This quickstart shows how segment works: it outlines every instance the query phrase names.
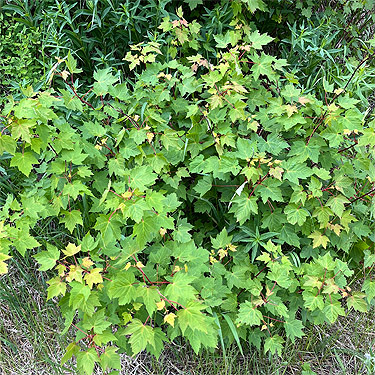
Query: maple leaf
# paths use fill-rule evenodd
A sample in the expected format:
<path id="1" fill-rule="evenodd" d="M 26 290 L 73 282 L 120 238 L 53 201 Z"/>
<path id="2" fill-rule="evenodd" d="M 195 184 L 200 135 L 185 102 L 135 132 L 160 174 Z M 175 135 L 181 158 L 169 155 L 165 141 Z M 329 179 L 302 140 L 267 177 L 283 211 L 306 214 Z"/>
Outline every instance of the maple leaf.
<path id="1" fill-rule="evenodd" d="M 3 253 L 0 253 L 0 275 L 8 272 L 8 267 L 7 263 L 4 262 L 12 257 L 8 255 Z"/>
<path id="2" fill-rule="evenodd" d="M 265 340 L 264 347 L 264 351 L 266 354 L 269 350 L 271 354 L 275 354 L 277 351 L 279 354 L 281 353 L 283 348 L 283 344 L 285 341 L 282 337 L 276 334 L 271 337 L 269 337 Z"/>
<path id="3" fill-rule="evenodd" d="M 164 316 L 164 322 L 170 324 L 173 328 L 174 326 L 174 322 L 176 317 L 177 317 L 174 313 L 170 313 Z"/>
<path id="4" fill-rule="evenodd" d="M 46 282 L 50 285 L 47 289 L 48 294 L 47 296 L 47 300 L 48 300 L 56 296 L 61 295 L 59 294 L 65 295 L 66 289 L 66 283 L 62 281 L 60 277 L 58 276 L 54 278 L 53 278 Z"/>
<path id="5" fill-rule="evenodd" d="M 47 244 L 47 251 L 43 251 L 38 253 L 32 256 L 38 261 L 38 263 L 42 266 L 40 266 L 39 270 L 44 271 L 51 269 L 56 265 L 56 263 L 60 256 L 60 252 L 56 247 L 49 244 Z"/>
<path id="6" fill-rule="evenodd" d="M 322 247 L 326 248 L 329 241 L 328 237 L 324 235 L 320 232 L 319 231 L 315 231 L 310 235 L 308 237 L 313 239 L 313 248 L 319 247 L 320 246 L 324 246 Z"/>
<path id="7" fill-rule="evenodd" d="M 117 274 L 115 278 L 112 281 L 109 287 L 108 294 L 111 299 L 115 298 L 119 298 L 119 304 L 124 305 L 136 299 L 137 295 L 137 291 L 135 286 L 133 284 L 135 280 L 134 274 L 128 271 L 122 272 Z"/>
<path id="8" fill-rule="evenodd" d="M 64 218 L 60 218 L 60 223 L 64 223 L 66 228 L 72 233 L 77 224 L 83 226 L 83 221 L 81 212 L 77 210 L 72 210 L 70 211 L 64 211 L 60 212 L 66 216 Z"/>
<path id="9" fill-rule="evenodd" d="M 130 343 L 132 350 L 134 355 L 145 349 L 148 344 L 154 347 L 155 345 L 155 334 L 152 327 L 145 325 L 138 319 L 133 319 L 126 328 L 124 332 L 125 335 L 130 335 L 129 343 Z"/>
<path id="10" fill-rule="evenodd" d="M 29 176 L 30 173 L 32 169 L 33 165 L 38 163 L 38 161 L 31 152 L 26 152 L 22 153 L 15 153 L 15 154 L 11 160 L 10 165 L 11 166 L 16 166 L 21 172 L 27 176 Z"/>
<path id="11" fill-rule="evenodd" d="M 261 320 L 263 319 L 263 315 L 262 314 L 251 302 L 247 301 L 245 302 L 240 304 L 237 320 L 238 323 L 246 324 L 250 326 L 259 325 L 261 324 Z"/>
<path id="12" fill-rule="evenodd" d="M 69 243 L 64 250 L 61 251 L 66 255 L 66 257 L 75 255 L 76 254 L 81 251 L 81 245 L 76 246 L 75 244 L 71 243 Z"/>
<path id="13" fill-rule="evenodd" d="M 94 348 L 91 348 L 86 351 L 82 351 L 78 352 L 76 356 L 77 358 L 77 365 L 79 369 L 87 375 L 92 375 L 93 373 L 94 367 L 96 362 L 98 362 L 98 356 Z"/>
<path id="14" fill-rule="evenodd" d="M 117 369 L 121 370 L 121 365 L 120 356 L 117 352 L 118 348 L 114 347 L 107 347 L 105 350 L 101 355 L 99 359 L 100 363 L 101 366 L 104 371 L 108 369 Z"/>
<path id="15" fill-rule="evenodd" d="M 103 279 L 101 274 L 102 268 L 95 268 L 91 270 L 90 273 L 86 273 L 86 274 L 84 277 L 84 279 L 90 288 L 91 290 L 94 284 L 99 284 L 103 282 Z"/>
<path id="16" fill-rule="evenodd" d="M 107 94 L 109 89 L 112 85 L 118 81 L 118 78 L 112 75 L 111 72 L 111 68 L 105 68 L 107 69 L 102 69 L 95 72 L 94 74 L 94 78 L 96 81 L 93 87 L 93 91 L 99 96 L 101 96 Z"/>
<path id="17" fill-rule="evenodd" d="M 205 306 L 199 303 L 192 301 L 187 304 L 185 308 L 182 309 L 177 312 L 178 324 L 183 334 L 189 327 L 193 331 L 197 330 L 208 334 L 208 327 L 210 320 L 206 315 L 201 312 L 201 310 L 205 309 Z"/>

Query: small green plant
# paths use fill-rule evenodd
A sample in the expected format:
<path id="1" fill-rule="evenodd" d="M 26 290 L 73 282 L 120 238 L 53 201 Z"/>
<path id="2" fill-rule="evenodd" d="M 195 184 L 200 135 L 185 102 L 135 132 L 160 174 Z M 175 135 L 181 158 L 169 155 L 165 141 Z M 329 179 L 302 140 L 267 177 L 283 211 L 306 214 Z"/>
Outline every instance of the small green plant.
<path id="1" fill-rule="evenodd" d="M 40 33 L 37 31 L 30 30 L 24 25 L 12 19 L 7 12 L 0 12 L 0 77 L 1 75 L 0 88 L 4 98 L 8 93 L 19 91 L 20 87 L 37 82 L 40 78 L 40 73 L 42 69 L 41 65 L 37 61 L 35 52 L 39 49 L 40 45 L 39 41 Z"/>
<path id="2" fill-rule="evenodd" d="M 271 355 L 279 354 L 286 339 L 293 340 L 304 335 L 304 327 L 309 324 L 331 323 L 351 309 L 366 311 L 375 298 L 375 284 L 372 278 L 375 263 L 373 230 L 375 167 L 374 160 L 375 120 L 367 121 L 344 86 L 326 90 L 326 100 L 322 101 L 282 79 L 288 62 L 265 53 L 264 48 L 273 40 L 241 19 L 241 2 L 233 2 L 236 12 L 230 28 L 215 36 L 215 60 L 206 59 L 199 51 L 204 43 L 200 23 L 185 20 L 181 7 L 174 18 L 166 16 L 159 27 L 165 41 L 143 41 L 133 46 L 123 58 L 136 78 L 134 83 L 120 81 L 120 76 L 109 68 L 95 70 L 94 83 L 85 89 L 79 83 L 80 68 L 70 53 L 58 60 L 49 77 L 51 84 L 59 80 L 63 89 L 36 92 L 29 86 L 20 101 L 10 98 L 1 117 L 0 155 L 2 169 L 21 182 L 19 191 L 7 195 L 0 211 L 0 273 L 7 273 L 7 261 L 16 249 L 22 255 L 32 250 L 41 270 L 54 272 L 48 283 L 48 299 L 58 299 L 65 322 L 65 331 L 75 328 L 77 338 L 68 346 L 62 364 L 76 356 L 78 370 L 89 375 L 97 365 L 105 371 L 120 368 L 119 352 L 135 354 L 145 350 L 158 357 L 166 343 L 181 337 L 189 342 L 195 352 L 216 349 L 220 337 L 222 347 L 245 341 Z M 362 268 L 364 280 L 361 291 L 352 291 L 349 285 L 354 271 Z M 67 236 L 59 241 L 43 234 L 46 227 L 57 228 Z"/>

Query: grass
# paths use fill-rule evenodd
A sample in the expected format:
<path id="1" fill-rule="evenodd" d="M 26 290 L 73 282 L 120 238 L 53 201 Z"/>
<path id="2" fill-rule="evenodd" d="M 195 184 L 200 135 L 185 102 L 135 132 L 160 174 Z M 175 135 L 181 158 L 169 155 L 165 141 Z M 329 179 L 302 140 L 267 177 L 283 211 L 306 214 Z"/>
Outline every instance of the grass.
<path id="1" fill-rule="evenodd" d="M 46 302 L 46 293 L 45 274 L 38 271 L 35 263 L 30 259 L 17 258 L 10 261 L 9 273 L 0 277 L 0 375 L 42 375 L 47 374 L 52 375 L 75 374 L 75 370 L 69 371 L 61 369 L 58 363 L 70 338 L 66 335 L 62 336 L 58 334 L 62 331 L 63 321 L 54 302 Z"/>
<path id="2" fill-rule="evenodd" d="M 195 355 L 190 347 L 172 343 L 157 361 L 143 352 L 134 358 L 123 355 L 121 375 L 273 375 L 312 374 L 307 371 L 302 372 L 302 364 L 310 364 L 312 370 L 319 375 L 336 375 L 375 374 L 375 365 L 371 370 L 371 362 L 375 355 L 372 351 L 375 344 L 375 309 L 367 313 L 360 313 L 352 311 L 333 325 L 315 326 L 308 329 L 305 336 L 294 343 L 288 341 L 281 358 L 265 356 L 253 349 L 244 348 L 245 353 L 243 357 L 235 345 L 227 349 L 225 360 L 221 351 Z M 73 365 L 66 364 L 63 369 L 58 365 L 65 348 L 72 339 L 69 335 L 60 336 L 64 323 L 53 300 L 46 303 L 46 293 L 45 274 L 37 270 L 37 266 L 32 258 L 27 259 L 15 257 L 10 264 L 9 273 L 0 277 L 0 375 L 76 375 Z"/>

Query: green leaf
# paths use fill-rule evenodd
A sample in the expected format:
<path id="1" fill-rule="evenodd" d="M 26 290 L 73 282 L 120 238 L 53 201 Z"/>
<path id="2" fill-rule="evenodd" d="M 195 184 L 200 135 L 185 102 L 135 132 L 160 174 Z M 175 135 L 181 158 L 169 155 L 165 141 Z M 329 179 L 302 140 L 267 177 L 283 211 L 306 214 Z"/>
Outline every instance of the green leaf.
<path id="1" fill-rule="evenodd" d="M 113 86 L 118 80 L 118 78 L 113 76 L 111 73 L 111 68 L 105 68 L 107 69 L 102 69 L 95 72 L 94 74 L 94 78 L 96 81 L 94 84 L 93 89 L 94 93 L 99 96 L 103 96 L 103 95 L 107 94 L 111 86 Z"/>
<path id="2" fill-rule="evenodd" d="M 268 199 L 272 199 L 274 201 L 283 202 L 283 197 L 281 191 L 282 190 L 278 187 L 282 184 L 281 182 L 277 180 L 272 178 L 268 178 L 267 180 L 260 185 L 257 189 L 257 190 L 260 195 L 262 199 L 263 203 L 266 203 Z"/>
<path id="3" fill-rule="evenodd" d="M 14 166 L 18 168 L 19 172 L 20 171 L 28 177 L 32 169 L 33 165 L 38 163 L 38 161 L 31 152 L 25 152 L 23 153 L 15 153 L 15 154 L 11 160 L 10 165 L 10 166 Z"/>
<path id="4" fill-rule="evenodd" d="M 9 136 L 8 135 L 4 135 L 0 133 L 0 157 L 4 152 L 4 151 L 14 155 L 16 150 L 17 144 L 15 140 Z"/>
<path id="5" fill-rule="evenodd" d="M 291 245 L 296 247 L 300 247 L 300 241 L 298 236 L 296 233 L 296 229 L 290 224 L 284 224 L 280 233 L 280 240 L 281 240 Z"/>
<path id="6" fill-rule="evenodd" d="M 305 209 L 300 207 L 295 204 L 289 204 L 289 205 L 285 207 L 285 211 L 284 211 L 287 216 L 287 219 L 289 223 L 293 225 L 297 224 L 301 226 L 302 225 L 303 225 L 309 215 L 308 211 Z"/>
<path id="7" fill-rule="evenodd" d="M 77 62 L 72 56 L 70 50 L 69 51 L 67 57 L 67 58 L 65 61 L 67 67 L 70 72 L 70 73 L 74 74 L 75 73 L 81 73 L 82 71 L 82 69 L 77 69 Z"/>
<path id="8" fill-rule="evenodd" d="M 317 295 L 310 292 L 303 292 L 303 296 L 304 302 L 305 300 L 304 306 L 311 311 L 313 311 L 317 309 L 322 310 L 323 310 L 324 306 L 324 300 L 322 296 L 321 295 Z"/>
<path id="9" fill-rule="evenodd" d="M 331 196 L 329 200 L 328 200 L 326 204 L 328 205 L 337 216 L 341 218 L 345 209 L 345 204 L 350 202 L 347 198 L 340 194 L 336 196 Z"/>
<path id="10" fill-rule="evenodd" d="M 131 302 L 136 299 L 137 295 L 137 288 L 133 284 L 135 283 L 135 279 L 134 274 L 128 271 L 123 271 L 118 273 L 111 283 L 108 290 L 108 295 L 111 299 L 115 298 L 119 298 L 119 305 L 124 305 Z"/>
<path id="11" fill-rule="evenodd" d="M 308 166 L 304 163 L 297 163 L 292 159 L 288 159 L 287 161 L 283 161 L 283 163 L 281 164 L 284 169 L 283 179 L 288 180 L 294 184 L 299 185 L 299 179 L 305 179 L 313 174 L 313 173 L 312 169 L 307 167 Z"/>
<path id="12" fill-rule="evenodd" d="M 98 356 L 96 350 L 93 348 L 91 348 L 86 351 L 80 351 L 77 355 L 77 365 L 78 369 L 87 375 L 92 375 L 93 373 L 94 367 L 96 362 L 98 362 Z"/>
<path id="13" fill-rule="evenodd" d="M 177 314 L 178 323 L 183 335 L 188 327 L 193 331 L 198 330 L 208 334 L 208 330 L 207 326 L 210 321 L 208 317 L 201 312 L 205 307 L 205 306 L 199 303 L 195 302 L 189 302 L 186 307 L 178 311 Z"/>
<path id="14" fill-rule="evenodd" d="M 190 8 L 190 10 L 194 10 L 198 5 L 203 5 L 203 0 L 184 0 L 184 2 L 188 4 Z"/>
<path id="15" fill-rule="evenodd" d="M 313 239 L 313 248 L 320 247 L 318 246 L 323 246 L 323 248 L 326 248 L 329 241 L 329 238 L 318 231 L 315 231 L 307 237 Z"/>
<path id="16" fill-rule="evenodd" d="M 263 315 L 251 302 L 247 301 L 245 302 L 240 304 L 239 313 L 238 311 L 237 319 L 237 323 L 245 324 L 251 326 L 256 326 L 260 325 L 263 318 Z"/>
<path id="17" fill-rule="evenodd" d="M 152 170 L 153 169 L 149 166 L 141 166 L 133 169 L 128 172 L 130 181 L 129 184 L 133 189 L 138 189 L 143 192 L 146 188 L 146 186 L 149 186 L 155 183 L 157 176 Z"/>
<path id="18" fill-rule="evenodd" d="M 156 303 L 160 301 L 160 296 L 156 287 L 152 286 L 148 287 L 145 285 L 141 285 L 137 290 L 138 296 L 142 299 L 147 311 L 151 317 L 155 310 L 156 312 L 157 307 Z"/>
<path id="19" fill-rule="evenodd" d="M 38 269 L 41 271 L 45 271 L 53 268 L 56 264 L 57 260 L 59 260 L 60 256 L 60 251 L 55 246 L 48 244 L 47 245 L 47 251 L 43 251 L 38 253 L 32 256 L 38 261 L 38 263 L 42 266 Z"/>
<path id="20" fill-rule="evenodd" d="M 224 36 L 223 34 L 214 35 L 214 38 L 217 44 L 216 45 L 217 48 L 227 48 L 227 45 L 230 44 L 231 39 L 230 36 L 229 29 Z"/>
<path id="21" fill-rule="evenodd" d="M 229 237 L 226 229 L 225 227 L 216 237 L 217 238 L 211 238 L 212 247 L 217 250 L 221 248 L 225 249 L 231 242 L 233 237 L 231 234 Z"/>
<path id="22" fill-rule="evenodd" d="M 100 365 L 104 371 L 108 369 L 117 369 L 121 370 L 121 365 L 120 356 L 117 352 L 118 348 L 114 347 L 106 347 L 105 352 L 101 354 L 99 361 L 100 361 Z"/>
<path id="23" fill-rule="evenodd" d="M 180 271 L 173 276 L 172 283 L 167 285 L 164 293 L 168 299 L 184 304 L 196 299 L 197 292 L 191 284 L 193 278 L 182 272 L 184 271 Z"/>
<path id="24" fill-rule="evenodd" d="M 116 219 L 116 217 L 112 217 L 110 221 L 110 215 L 105 215 L 101 214 L 97 219 L 94 228 L 100 231 L 102 235 L 103 240 L 105 244 L 113 243 L 113 241 L 120 238 L 121 234 L 120 224 Z"/>
<path id="25" fill-rule="evenodd" d="M 349 309 L 352 308 L 357 311 L 363 312 L 367 312 L 368 310 L 368 305 L 365 299 L 366 298 L 366 294 L 359 292 L 353 292 L 353 294 L 347 298 L 347 304 Z"/>
<path id="26" fill-rule="evenodd" d="M 265 340 L 264 347 L 264 351 L 266 354 L 269 350 L 272 355 L 276 353 L 277 352 L 280 356 L 281 352 L 282 354 L 283 344 L 285 341 L 282 337 L 276 334 L 271 337 L 269 337 Z"/>
<path id="27" fill-rule="evenodd" d="M 177 241 L 181 243 L 186 243 L 190 241 L 191 237 L 192 236 L 188 233 L 193 227 L 192 225 L 188 223 L 186 218 L 183 219 L 178 221 L 176 225 L 176 229 L 173 233 L 173 237 L 175 241 Z"/>
<path id="28" fill-rule="evenodd" d="M 73 355 L 77 355 L 78 351 L 79 353 L 80 347 L 74 342 L 72 343 L 70 343 L 65 350 L 65 353 L 61 360 L 60 364 L 62 365 L 72 358 Z"/>
<path id="29" fill-rule="evenodd" d="M 92 194 L 88 188 L 81 181 L 77 180 L 76 180 L 71 183 L 67 183 L 64 187 L 63 195 L 68 195 L 74 200 L 76 200 L 79 195 L 87 194 L 88 195 L 92 195 Z"/>
<path id="30" fill-rule="evenodd" d="M 253 79 L 258 80 L 260 75 L 264 75 L 268 77 L 270 80 L 274 80 L 276 76 L 273 68 L 272 67 L 272 62 L 273 64 L 275 58 L 271 56 L 267 55 L 262 52 L 261 56 L 254 55 L 253 60 L 253 64 L 251 70 L 253 73 Z M 249 1 L 253 1 L 253 0 L 247 0 Z M 254 1 L 258 1 L 259 0 L 255 0 Z"/>
<path id="31" fill-rule="evenodd" d="M 258 30 L 253 31 L 248 37 L 251 43 L 251 46 L 256 49 L 262 49 L 264 45 L 269 44 L 274 38 L 271 37 L 266 34 L 260 34 Z"/>
<path id="32" fill-rule="evenodd" d="M 330 303 L 325 306 L 323 310 L 323 312 L 325 315 L 329 323 L 334 323 L 337 319 L 339 315 L 345 316 L 345 310 L 342 308 L 340 303 L 338 302 L 333 302 L 335 303 Z"/>
<path id="33" fill-rule="evenodd" d="M 60 277 L 58 276 L 57 276 L 46 282 L 50 285 L 47 289 L 48 294 L 47 296 L 47 300 L 60 295 L 60 294 L 65 295 L 66 291 L 66 283 L 62 281 Z"/>
<path id="34" fill-rule="evenodd" d="M 267 11 L 267 7 L 265 3 L 261 0 L 242 0 L 247 6 L 249 10 L 253 13 L 257 10 Z"/>
<path id="35" fill-rule="evenodd" d="M 304 326 L 303 325 L 301 321 L 296 319 L 287 319 L 284 324 L 284 327 L 288 338 L 290 338 L 294 343 L 295 341 L 295 337 L 300 338 L 305 335 L 303 331 Z"/>
<path id="36" fill-rule="evenodd" d="M 25 225 L 24 227 L 16 228 L 12 227 L 8 229 L 9 236 L 12 238 L 12 243 L 20 254 L 25 257 L 25 254 L 28 249 L 32 249 L 37 247 L 41 245 L 40 244 L 39 242 L 35 240 L 35 238 L 30 235 L 28 229 Z"/>
<path id="37" fill-rule="evenodd" d="M 138 319 L 133 319 L 128 325 L 124 331 L 124 335 L 130 335 L 129 342 L 131 346 L 133 354 L 135 355 L 145 349 L 148 344 L 155 347 L 155 334 L 153 328 L 147 325 L 145 325 Z"/>
<path id="38" fill-rule="evenodd" d="M 366 295 L 368 303 L 370 304 L 374 298 L 375 296 L 375 281 L 372 281 L 369 279 L 367 277 L 363 284 L 362 289 L 362 291 L 364 291 Z"/>
<path id="39" fill-rule="evenodd" d="M 64 218 L 60 218 L 60 223 L 64 223 L 66 228 L 72 233 L 77 224 L 83 226 L 83 221 L 81 212 L 77 210 L 73 210 L 71 211 L 63 211 L 60 213 L 64 215 Z"/>
<path id="40" fill-rule="evenodd" d="M 133 234 L 136 238 L 137 243 L 141 248 L 145 246 L 147 242 L 152 241 L 156 236 L 159 230 L 162 225 L 158 226 L 158 219 L 156 216 L 148 215 L 143 218 L 140 222 L 135 224 L 133 228 Z"/>
<path id="41" fill-rule="evenodd" d="M 248 197 L 243 193 L 240 197 L 236 196 L 232 202 L 233 204 L 229 212 L 234 214 L 236 218 L 240 225 L 241 225 L 246 221 L 250 219 L 252 215 L 250 214 L 257 214 L 258 212 L 257 200 L 255 196 Z"/>

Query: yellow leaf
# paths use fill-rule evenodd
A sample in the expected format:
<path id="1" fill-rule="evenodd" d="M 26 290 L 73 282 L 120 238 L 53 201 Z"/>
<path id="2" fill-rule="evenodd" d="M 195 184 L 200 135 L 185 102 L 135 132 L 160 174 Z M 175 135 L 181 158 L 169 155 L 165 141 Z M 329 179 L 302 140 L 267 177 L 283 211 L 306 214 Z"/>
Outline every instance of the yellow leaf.
<path id="1" fill-rule="evenodd" d="M 228 245 L 228 250 L 233 251 L 231 252 L 236 252 L 237 251 L 236 248 L 238 246 L 231 244 Z"/>
<path id="2" fill-rule="evenodd" d="M 210 254 L 209 260 L 210 258 L 210 263 L 213 264 L 219 261 L 217 260 L 211 255 Z"/>
<path id="3" fill-rule="evenodd" d="M 334 224 L 334 225 L 329 223 L 328 225 L 330 229 L 330 230 L 334 231 L 334 233 L 338 236 L 340 235 L 341 231 L 343 228 L 342 226 L 338 224 Z"/>
<path id="4" fill-rule="evenodd" d="M 162 310 L 165 306 L 165 302 L 166 301 L 162 300 L 161 301 L 156 303 L 157 309 L 158 310 Z"/>
<path id="5" fill-rule="evenodd" d="M 66 267 L 64 265 L 60 264 L 55 267 L 57 269 L 58 273 L 59 276 L 61 277 L 65 275 Z"/>
<path id="6" fill-rule="evenodd" d="M 289 105 L 285 105 L 284 107 L 287 113 L 288 117 L 290 117 L 294 114 L 292 113 L 297 113 L 298 111 L 297 107 L 295 106 Z"/>
<path id="7" fill-rule="evenodd" d="M 75 280 L 81 283 L 82 283 L 82 276 L 83 270 L 80 266 L 76 266 L 72 265 L 71 267 L 70 265 L 70 270 L 67 276 L 66 277 L 66 281 L 71 282 L 69 281 Z"/>
<path id="8" fill-rule="evenodd" d="M 132 320 L 132 315 L 126 312 L 124 312 L 123 314 L 122 312 L 123 324 L 125 325 Z"/>
<path id="9" fill-rule="evenodd" d="M 176 317 L 177 316 L 173 313 L 171 313 L 167 314 L 164 318 L 164 322 L 166 322 L 172 326 L 173 328 L 174 326 L 174 321 Z"/>
<path id="10" fill-rule="evenodd" d="M 298 100 L 300 104 L 302 104 L 304 107 L 306 103 L 310 103 L 311 102 L 310 99 L 309 99 L 305 97 L 300 97 Z"/>
<path id="11" fill-rule="evenodd" d="M 228 252 L 225 250 L 221 248 L 221 249 L 218 250 L 219 259 L 222 260 L 226 255 L 227 257 Z"/>
<path id="12" fill-rule="evenodd" d="M 130 191 L 128 191 L 120 195 L 125 199 L 129 199 L 132 195 L 133 193 Z"/>
<path id="13" fill-rule="evenodd" d="M 313 248 L 319 247 L 321 244 L 325 249 L 327 246 L 327 244 L 329 241 L 328 237 L 327 237 L 318 231 L 315 231 L 309 236 L 308 237 L 313 239 Z"/>
<path id="14" fill-rule="evenodd" d="M 61 72 L 61 77 L 62 77 L 65 82 L 70 73 L 67 71 L 65 70 Z"/>
<path id="15" fill-rule="evenodd" d="M 6 254 L 0 253 L 0 274 L 4 274 L 8 272 L 8 267 L 7 263 L 4 262 L 12 257 Z"/>
<path id="16" fill-rule="evenodd" d="M 137 312 L 143 305 L 143 304 L 139 302 L 135 302 L 134 304 L 133 302 L 133 307 Z"/>
<path id="17" fill-rule="evenodd" d="M 89 257 L 86 257 L 82 259 L 82 266 L 86 268 L 90 268 L 94 263 L 91 261 Z"/>
<path id="18" fill-rule="evenodd" d="M 100 273 L 102 270 L 102 268 L 94 268 L 96 269 L 92 269 L 91 272 L 86 274 L 84 278 L 84 279 L 91 290 L 93 286 L 93 284 L 102 283 L 103 281 L 102 276 Z"/>
<path id="19" fill-rule="evenodd" d="M 124 270 L 128 270 L 131 266 L 131 263 L 129 262 L 125 265 Z"/>
<path id="20" fill-rule="evenodd" d="M 141 268 L 145 267 L 139 260 L 136 264 L 136 266 L 137 268 Z"/>
<path id="21" fill-rule="evenodd" d="M 5 238 L 7 236 L 5 231 L 4 228 L 4 221 L 0 221 L 0 238 Z"/>
<path id="22" fill-rule="evenodd" d="M 72 256 L 77 253 L 81 251 L 81 245 L 77 246 L 75 244 L 71 243 L 69 243 L 64 250 L 61 251 L 67 256 Z"/>
<path id="23" fill-rule="evenodd" d="M 281 181 L 282 179 L 282 173 L 285 171 L 280 167 L 276 167 L 274 168 L 270 168 L 269 173 L 272 176 L 277 179 Z"/>

